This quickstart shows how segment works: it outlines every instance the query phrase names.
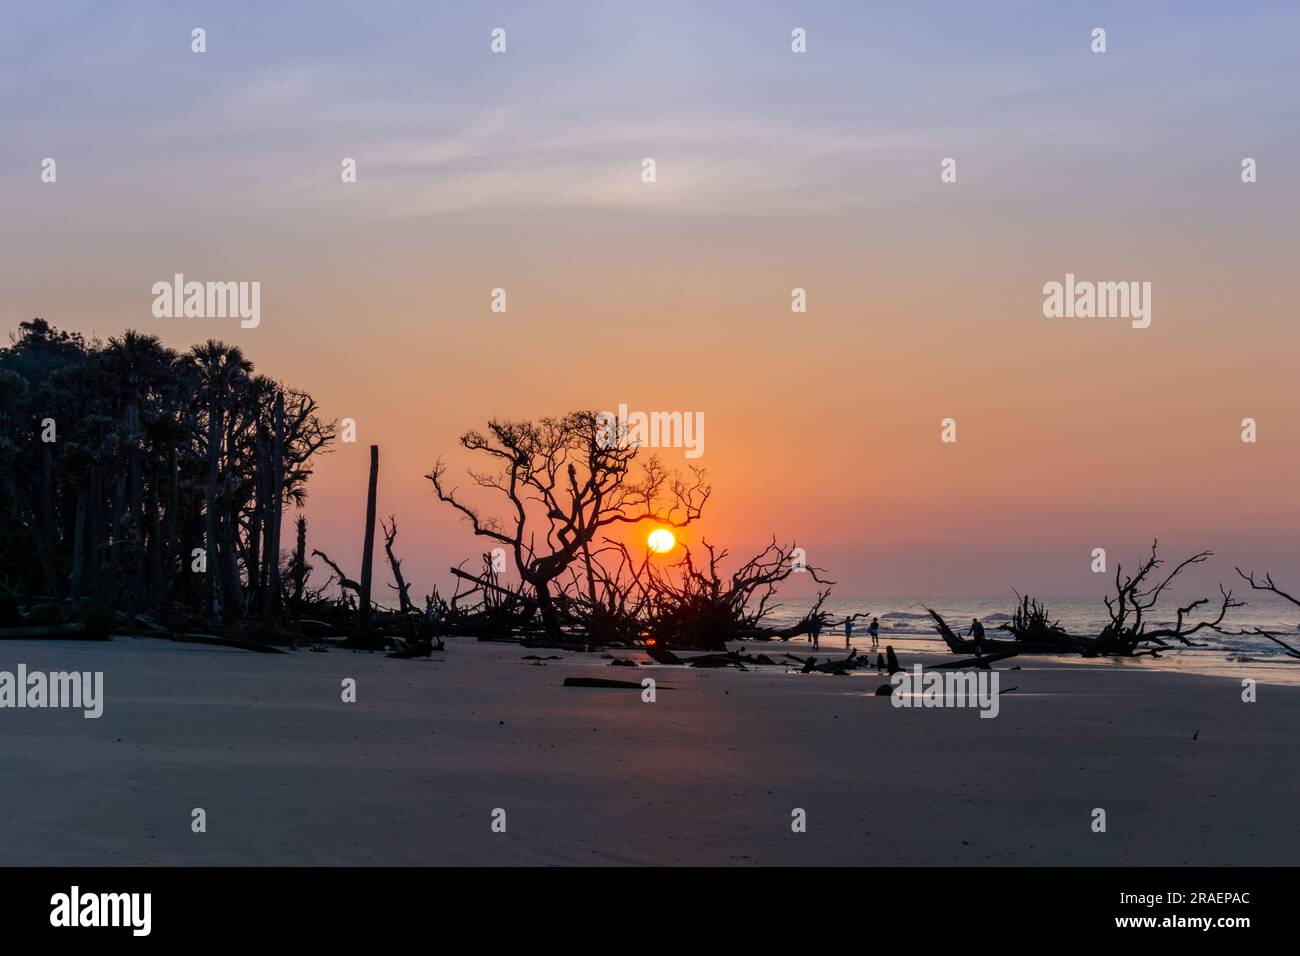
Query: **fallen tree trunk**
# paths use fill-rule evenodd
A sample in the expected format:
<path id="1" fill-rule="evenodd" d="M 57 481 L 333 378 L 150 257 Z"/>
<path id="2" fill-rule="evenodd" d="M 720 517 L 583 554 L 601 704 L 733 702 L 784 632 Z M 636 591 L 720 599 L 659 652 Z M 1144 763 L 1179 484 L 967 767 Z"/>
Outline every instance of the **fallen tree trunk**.
<path id="1" fill-rule="evenodd" d="M 266 644 L 201 634 L 174 634 L 171 639 L 176 642 L 220 646 L 262 653 L 282 654 L 286 652 L 280 648 Z"/>
<path id="2" fill-rule="evenodd" d="M 1012 649 L 960 660 L 930 665 L 930 669 L 960 669 L 968 667 L 974 667 L 980 669 L 992 669 L 990 664 L 1016 656 L 1020 651 Z"/>
<path id="3" fill-rule="evenodd" d="M 796 655 L 786 653 L 786 657 L 802 665 L 801 673 L 811 673 L 816 672 L 842 676 L 854 669 L 861 667 L 870 667 L 869 655 L 859 656 L 855 647 L 847 657 L 837 660 L 828 660 L 819 664 L 816 657 L 801 658 Z"/>
<path id="4" fill-rule="evenodd" d="M 641 690 L 643 684 L 636 682 L 599 678 L 570 677 L 565 679 L 562 686 L 569 687 L 634 689 Z M 669 689 L 661 685 L 656 689 Z"/>
<path id="5" fill-rule="evenodd" d="M 1060 632 L 1045 640 L 1002 640 L 986 638 L 977 643 L 973 638 L 962 637 L 955 633 L 938 612 L 930 608 L 926 608 L 934 621 L 936 630 L 951 652 L 961 654 L 979 653 L 983 651 L 998 652 L 1008 650 L 1018 653 L 1080 653 L 1086 655 L 1105 652 L 1096 639 L 1070 635 Z M 1004 630 L 1009 626 L 1003 625 Z"/>
<path id="6" fill-rule="evenodd" d="M 688 666 L 697 667 L 721 667 L 726 666 L 763 665 L 775 666 L 780 663 L 763 654 L 755 655 L 746 655 L 735 652 L 729 652 L 725 654 L 710 654 L 698 655 L 680 660 Z"/>

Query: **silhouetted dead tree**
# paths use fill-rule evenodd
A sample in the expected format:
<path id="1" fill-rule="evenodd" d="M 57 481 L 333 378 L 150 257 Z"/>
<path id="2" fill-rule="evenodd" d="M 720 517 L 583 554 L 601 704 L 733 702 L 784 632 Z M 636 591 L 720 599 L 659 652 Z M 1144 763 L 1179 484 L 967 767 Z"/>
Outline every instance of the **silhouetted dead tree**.
<path id="1" fill-rule="evenodd" d="M 397 533 L 397 528 L 395 517 L 390 514 L 387 523 L 381 522 L 381 527 L 384 537 L 384 548 L 389 562 L 392 575 L 396 583 L 388 586 L 398 592 L 400 613 L 405 614 L 413 609 L 409 594 L 409 585 L 405 580 L 401 567 L 401 561 L 395 556 L 393 548 Z"/>
<path id="2" fill-rule="evenodd" d="M 999 629 L 1009 631 L 1017 641 L 1025 645 L 1052 647 L 1060 646 L 1065 650 L 1072 650 L 1089 639 L 1072 636 L 1060 625 L 1059 620 L 1051 618 L 1044 604 L 1029 596 L 1018 596 L 1020 600 L 1010 622 L 1002 624 Z"/>
<path id="3" fill-rule="evenodd" d="M 359 583 L 347 577 L 333 560 L 321 550 L 313 550 L 312 555 L 321 558 L 332 570 L 338 582 L 340 589 L 344 591 L 350 591 L 359 596 L 361 592 L 361 587 Z"/>
<path id="4" fill-rule="evenodd" d="M 553 640 L 562 640 L 562 622 L 556 598 L 557 581 L 580 556 L 587 562 L 594 537 L 611 526 L 649 521 L 680 529 L 698 518 L 710 493 L 701 469 L 693 468 L 691 479 L 666 470 L 653 455 L 642 464 L 639 480 L 630 480 L 637 447 L 609 439 L 607 426 L 594 411 L 576 411 L 559 418 L 544 418 L 538 421 L 490 421 L 487 432 L 469 431 L 460 437 L 462 446 L 494 463 L 493 472 L 468 472 L 477 486 L 505 497 L 508 517 L 484 516 L 478 507 L 463 501 L 447 483 L 446 465 L 440 460 L 428 476 L 439 499 L 457 509 L 469 522 L 475 534 L 500 544 L 509 554 L 522 581 L 533 591 L 546 633 Z"/>
<path id="5" fill-rule="evenodd" d="M 468 624 L 481 610 L 482 601 L 463 608 L 461 602 L 484 590 L 482 581 L 458 568 L 451 568 L 452 573 L 457 577 L 456 588 L 450 598 L 443 597 L 436 584 L 425 598 L 425 613 L 436 633 L 441 634 L 475 632 Z M 468 588 L 462 592 L 462 586 Z"/>
<path id="6" fill-rule="evenodd" d="M 1124 576 L 1122 566 L 1117 566 L 1115 580 L 1116 594 L 1104 599 L 1111 620 L 1096 641 L 1095 654 L 1135 655 L 1138 644 L 1148 642 L 1164 648 L 1170 646 L 1167 640 L 1175 640 L 1187 646 L 1199 646 L 1188 638 L 1203 630 L 1219 630 L 1229 609 L 1242 606 L 1243 602 L 1234 600 L 1231 592 L 1220 587 L 1222 599 L 1218 615 L 1213 620 L 1200 620 L 1189 626 L 1189 615 L 1198 608 L 1209 603 L 1210 599 L 1201 598 L 1177 609 L 1176 621 L 1172 627 L 1147 628 L 1146 614 L 1154 608 L 1163 594 L 1183 570 L 1207 560 L 1214 553 L 1208 551 L 1195 554 L 1175 565 L 1169 573 L 1157 579 L 1155 575 L 1164 563 L 1157 556 L 1157 542 L 1153 541 L 1151 554 L 1132 575 Z M 1142 653 L 1157 653 L 1156 648 Z"/>
<path id="7" fill-rule="evenodd" d="M 605 537 L 603 546 L 595 549 L 585 548 L 581 561 L 571 566 L 564 577 L 557 581 L 556 605 L 564 620 L 581 633 L 587 646 L 606 645 L 631 645 L 645 638 L 645 618 L 649 598 L 646 585 L 651 553 L 647 548 L 641 560 L 634 559 L 623 543 Z"/>
<path id="8" fill-rule="evenodd" d="M 1291 594 L 1279 588 L 1273 580 L 1270 573 L 1265 572 L 1263 583 L 1257 580 L 1254 572 L 1244 572 L 1237 566 L 1235 572 L 1255 590 L 1270 592 L 1282 598 L 1295 606 L 1300 607 L 1300 600 Z M 1300 651 L 1280 639 L 1276 632 L 1257 627 L 1252 629 L 1236 632 L 1242 635 L 1251 635 L 1263 637 L 1279 645 L 1289 656 L 1300 659 Z"/>
<path id="9" fill-rule="evenodd" d="M 512 586 L 506 583 L 491 553 L 481 554 L 482 570 L 477 576 L 457 567 L 449 569 L 458 578 L 458 589 L 451 602 L 451 608 L 455 609 L 458 601 L 477 596 L 476 603 L 460 611 L 453 626 L 457 632 L 476 635 L 481 639 L 500 639 L 514 636 L 522 638 L 526 641 L 536 639 L 542 630 L 537 620 L 537 604 L 526 592 L 526 586 L 522 583 Z M 468 587 L 464 592 L 458 590 L 462 584 Z"/>
<path id="10" fill-rule="evenodd" d="M 821 568 L 805 567 L 795 559 L 796 547 L 779 545 L 775 540 L 727 576 L 719 570 L 728 553 L 703 542 L 708 555 L 707 563 L 698 568 L 688 547 L 681 561 L 664 570 L 649 565 L 643 582 L 647 597 L 644 607 L 647 638 L 661 648 L 672 647 L 724 651 L 727 640 L 788 638 L 825 626 L 830 617 L 820 609 L 830 590 L 822 591 L 812 609 L 797 624 L 781 629 L 765 627 L 762 621 L 781 605 L 772 603 L 779 585 L 801 569 L 822 585 L 834 585 L 820 577 Z"/>
<path id="11" fill-rule="evenodd" d="M 754 638 L 765 640 L 776 638 L 787 641 L 800 635 L 815 635 L 819 638 L 823 632 L 828 632 L 831 627 L 832 614 L 822 610 L 822 606 L 830 594 L 830 588 L 818 592 L 817 597 L 812 607 L 798 623 L 784 628 L 768 628 L 755 625 Z M 865 615 L 857 614 L 847 620 L 854 620 Z M 780 605 L 774 605 L 763 613 L 768 613 Z"/>

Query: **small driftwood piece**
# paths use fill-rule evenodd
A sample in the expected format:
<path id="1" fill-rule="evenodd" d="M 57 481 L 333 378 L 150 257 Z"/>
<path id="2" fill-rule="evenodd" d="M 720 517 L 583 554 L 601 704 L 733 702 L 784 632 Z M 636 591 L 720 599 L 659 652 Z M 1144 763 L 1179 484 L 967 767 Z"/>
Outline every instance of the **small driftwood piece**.
<path id="1" fill-rule="evenodd" d="M 601 678 L 569 677 L 564 680 L 563 687 L 607 688 L 622 689 L 642 689 L 642 684 L 638 682 Z M 660 686 L 656 689 L 668 689 Z"/>

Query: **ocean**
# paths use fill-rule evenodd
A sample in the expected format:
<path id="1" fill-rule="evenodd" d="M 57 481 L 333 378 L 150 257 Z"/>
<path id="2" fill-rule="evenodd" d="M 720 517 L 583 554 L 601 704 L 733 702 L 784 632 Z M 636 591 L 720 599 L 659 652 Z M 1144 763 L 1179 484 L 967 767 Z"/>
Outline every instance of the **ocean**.
<path id="1" fill-rule="evenodd" d="M 1016 606 L 1016 596 L 996 598 L 841 598 L 829 597 L 822 607 L 837 621 L 850 614 L 864 612 L 879 618 L 881 643 L 927 652 L 946 650 L 925 608 L 938 610 L 957 633 L 965 633 L 974 617 L 980 619 L 991 639 L 1009 636 L 997 628 L 1009 621 Z M 1300 659 L 1290 658 L 1281 647 L 1259 636 L 1228 636 L 1204 629 L 1190 638 L 1205 648 L 1178 648 L 1161 652 L 1163 657 L 1189 663 L 1189 658 L 1203 658 L 1206 663 L 1215 662 L 1215 673 L 1223 673 L 1218 663 L 1244 661 L 1293 666 L 1300 681 Z M 1265 628 L 1278 633 L 1280 638 L 1300 650 L 1300 609 L 1268 593 L 1251 592 L 1234 596 L 1249 603 L 1245 607 L 1230 609 L 1223 625 L 1230 630 Z M 1095 636 L 1109 619 L 1101 599 L 1069 598 L 1040 598 L 1051 617 L 1072 634 Z M 798 622 L 814 604 L 811 598 L 784 599 L 768 620 L 771 625 L 782 626 Z M 1148 619 L 1150 627 L 1172 624 L 1179 603 L 1190 599 L 1167 598 Z M 864 651 L 870 643 L 865 631 L 869 618 L 855 621 L 852 644 Z M 844 646 L 842 628 L 822 633 L 821 644 L 824 651 Z M 1216 593 L 1210 603 L 1196 610 L 1209 613 L 1188 620 L 1212 619 L 1218 612 L 1220 596 Z M 792 643 L 806 645 L 805 636 Z"/>

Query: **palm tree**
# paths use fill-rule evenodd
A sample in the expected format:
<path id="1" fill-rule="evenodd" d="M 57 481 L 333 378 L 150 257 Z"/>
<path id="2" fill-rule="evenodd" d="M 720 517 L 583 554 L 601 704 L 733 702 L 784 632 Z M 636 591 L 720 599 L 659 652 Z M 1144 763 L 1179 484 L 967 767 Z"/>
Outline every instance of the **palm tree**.
<path id="1" fill-rule="evenodd" d="M 156 336 L 129 330 L 119 338 L 111 338 L 99 356 L 110 377 L 112 391 L 111 400 L 122 415 L 122 432 L 127 455 L 128 487 L 125 503 L 129 503 L 127 526 L 135 568 L 136 599 L 147 595 L 149 553 L 159 547 L 157 528 L 149 527 L 149 549 L 145 547 L 144 461 L 145 425 L 151 425 L 164 415 L 162 404 L 167 384 L 172 378 L 177 356 Z M 157 472 L 155 468 L 150 476 L 151 497 L 157 495 Z M 150 509 L 154 520 L 158 518 L 158 507 Z"/>
<path id="2" fill-rule="evenodd" d="M 198 387 L 195 398 L 206 418 L 206 435 L 198 434 L 195 440 L 206 450 L 207 474 L 205 485 L 205 545 L 207 553 L 207 578 L 206 591 L 209 601 L 219 596 L 223 623 L 228 635 L 233 636 L 237 628 L 238 605 L 237 598 L 238 582 L 222 559 L 220 545 L 224 533 L 232 538 L 224 556 L 232 562 L 235 558 L 232 549 L 237 530 L 231 528 L 233 516 L 229 510 L 229 495 L 223 495 L 223 510 L 218 510 L 217 488 L 223 447 L 226 443 L 225 417 L 232 398 L 247 381 L 254 368 L 238 347 L 226 345 L 215 340 L 209 340 L 204 344 L 193 347 L 182 359 L 183 366 L 194 373 Z M 229 468 L 226 485 L 229 491 Z"/>

